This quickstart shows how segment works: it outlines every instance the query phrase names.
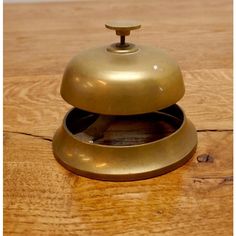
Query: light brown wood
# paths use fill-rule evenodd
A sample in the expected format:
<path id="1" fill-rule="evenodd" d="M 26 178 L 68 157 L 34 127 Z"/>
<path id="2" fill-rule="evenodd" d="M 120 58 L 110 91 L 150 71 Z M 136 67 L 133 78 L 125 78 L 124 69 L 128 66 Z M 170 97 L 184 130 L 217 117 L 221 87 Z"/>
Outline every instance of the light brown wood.
<path id="1" fill-rule="evenodd" d="M 4 68 L 5 76 L 61 74 L 68 60 L 79 51 L 83 49 L 101 45 L 106 45 L 118 40 L 115 33 L 105 28 L 104 24 L 110 20 L 119 18 L 139 20 L 142 24 L 142 28 L 132 33 L 127 40 L 142 44 L 148 44 L 159 47 L 164 49 L 178 61 L 183 70 L 232 68 L 232 5 L 231 0 L 222 0 L 208 1 L 204 0 L 192 1 L 185 0 L 175 1 L 158 1 L 154 0 L 146 1 L 129 0 L 122 3 L 116 0 L 101 0 L 98 2 L 95 0 L 88 1 L 80 0 L 75 2 L 32 4 L 22 5 L 4 5 L 4 40 L 5 64 Z"/>
<path id="2" fill-rule="evenodd" d="M 59 92 L 61 80 L 61 75 L 53 76 L 31 76 L 9 77 L 4 82 L 4 107 L 5 111 L 4 120 L 4 129 L 9 131 L 28 132 L 34 134 L 51 137 L 58 126 L 60 125 L 65 114 L 71 106 L 67 104 L 60 96 Z M 193 121 L 198 130 L 210 129 L 214 130 L 225 129 L 232 129 L 232 70 L 227 69 L 201 70 L 184 72 L 184 76 L 186 87 L 186 93 L 184 97 L 179 103 L 184 109 L 189 118 Z"/>
<path id="3" fill-rule="evenodd" d="M 199 146 L 196 154 L 190 162 L 175 171 L 157 178 L 137 182 L 115 183 L 91 180 L 73 175 L 56 162 L 51 151 L 51 142 L 38 138 L 17 134 L 5 133 L 4 186 L 4 226 L 6 235 L 66 235 L 70 234 L 75 235 L 185 235 L 232 235 L 232 132 L 204 132 L 199 134 Z M 213 163 L 203 162 L 197 162 L 196 157 L 204 153 L 211 155 L 214 159 Z"/>
<path id="4" fill-rule="evenodd" d="M 210 235 L 232 235 L 232 70 L 232 4 L 230 0 L 200 1 L 181 0 L 177 1 L 141 1 L 129 0 L 122 2 L 116 0 L 86 1 L 79 0 L 75 2 L 32 4 L 19 4 L 4 5 L 4 217 L 4 235 L 146 235 Z M 66 111 L 71 107 L 60 98 L 59 90 L 63 71 L 69 59 L 82 49 L 110 43 L 117 40 L 113 32 L 103 29 L 105 21 L 118 18 L 139 19 L 144 27 L 136 31 L 127 39 L 138 43 L 149 44 L 163 48 L 178 61 L 183 71 L 186 88 L 186 95 L 179 103 L 198 129 L 199 145 L 196 154 L 186 165 L 170 173 L 156 178 L 138 182 L 116 183 L 91 180 L 77 176 L 67 171 L 55 161 L 51 148 L 52 135 L 61 123 Z"/>

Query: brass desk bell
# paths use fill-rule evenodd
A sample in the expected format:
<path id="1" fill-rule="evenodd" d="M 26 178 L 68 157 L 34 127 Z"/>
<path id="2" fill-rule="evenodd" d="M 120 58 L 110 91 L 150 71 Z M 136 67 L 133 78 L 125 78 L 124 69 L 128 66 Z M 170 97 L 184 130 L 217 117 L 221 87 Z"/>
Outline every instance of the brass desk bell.
<path id="1" fill-rule="evenodd" d="M 183 111 L 176 103 L 183 97 L 185 89 L 181 72 L 177 63 L 159 49 L 125 42 L 125 36 L 129 35 L 131 30 L 137 29 L 142 26 L 134 22 L 127 22 L 117 21 L 106 24 L 106 28 L 114 30 L 120 37 L 120 42 L 99 48 L 91 49 L 81 52 L 71 60 L 65 71 L 61 87 L 61 94 L 65 101 L 75 107 L 66 114 L 62 125 L 57 131 L 53 139 L 53 151 L 56 158 L 64 167 L 79 175 L 91 178 L 114 181 L 125 181 L 149 178 L 163 174 L 183 165 L 194 154 L 197 144 L 197 134 L 193 125 L 186 117 Z M 127 119 L 143 119 L 165 121 L 173 124 L 175 129 L 171 134 L 144 143 L 132 145 L 110 145 L 97 142 L 108 128 L 114 119 Z"/>

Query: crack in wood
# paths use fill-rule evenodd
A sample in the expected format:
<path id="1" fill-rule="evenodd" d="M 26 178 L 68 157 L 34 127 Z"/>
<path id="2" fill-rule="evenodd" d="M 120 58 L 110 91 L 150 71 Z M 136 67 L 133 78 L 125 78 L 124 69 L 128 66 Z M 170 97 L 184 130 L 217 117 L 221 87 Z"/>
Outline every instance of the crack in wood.
<path id="1" fill-rule="evenodd" d="M 228 185 L 233 184 L 233 176 L 231 175 L 229 176 L 216 176 L 218 177 L 211 176 L 207 176 L 191 177 L 193 178 L 193 182 L 196 183 L 205 183 L 203 182 L 210 180 L 211 182 L 211 180 L 215 181 L 219 181 L 219 185 L 223 184 L 227 184 Z"/>
<path id="2" fill-rule="evenodd" d="M 52 138 L 47 137 L 33 134 L 24 132 L 14 131 L 4 131 L 2 132 L 9 133 L 18 134 L 25 135 L 33 137 L 43 139 L 41 140 L 45 140 L 51 142 L 52 142 Z"/>
<path id="3" fill-rule="evenodd" d="M 198 129 L 197 132 L 233 132 L 233 129 Z"/>
<path id="4" fill-rule="evenodd" d="M 9 133 L 18 134 L 25 135 L 33 137 L 43 139 L 41 140 L 45 140 L 51 142 L 52 142 L 52 138 L 43 136 L 30 133 L 17 131 L 11 131 L 5 130 L 2 132 Z M 233 129 L 200 129 L 198 130 L 196 131 L 198 132 L 233 132 Z"/>

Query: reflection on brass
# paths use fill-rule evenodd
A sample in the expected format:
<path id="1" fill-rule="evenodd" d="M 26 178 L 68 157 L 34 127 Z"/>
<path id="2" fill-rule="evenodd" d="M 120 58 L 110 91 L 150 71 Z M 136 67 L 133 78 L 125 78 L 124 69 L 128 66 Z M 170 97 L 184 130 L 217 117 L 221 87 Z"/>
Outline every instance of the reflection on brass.
<path id="1" fill-rule="evenodd" d="M 106 27 L 115 31 L 120 37 L 120 41 L 110 45 L 83 51 L 73 58 L 65 69 L 61 87 L 61 95 L 68 103 L 75 107 L 65 117 L 62 125 L 57 131 L 53 139 L 53 151 L 57 160 L 68 169 L 77 174 L 91 178 L 114 181 L 123 181 L 143 179 L 166 173 L 184 164 L 193 154 L 197 145 L 197 133 L 192 123 L 188 120 L 179 106 L 175 105 L 183 96 L 185 90 L 182 75 L 178 64 L 161 50 L 156 48 L 126 42 L 126 36 L 130 35 L 130 31 L 138 29 L 142 26 L 134 21 L 107 22 Z M 115 123 L 128 120 L 128 124 L 143 120 L 153 123 L 157 127 L 152 129 L 152 138 L 148 137 L 146 142 L 144 136 L 136 143 L 122 136 L 123 141 L 115 140 L 109 140 L 109 133 Z M 166 127 L 172 127 L 166 134 L 164 131 Z"/>
<path id="2" fill-rule="evenodd" d="M 99 114 L 114 115 L 126 115 L 147 113 L 152 111 L 159 110 L 174 104 L 182 98 L 184 94 L 184 85 L 182 75 L 179 67 L 175 61 L 159 49 L 151 47 L 131 44 L 127 43 L 128 47 L 119 46 L 119 43 L 113 44 L 109 46 L 100 47 L 86 50 L 81 52 L 70 61 L 65 71 L 61 87 L 61 96 L 71 105 L 87 111 L 94 112 Z"/>
<path id="3" fill-rule="evenodd" d="M 81 132 L 75 135 L 81 139 L 81 140 L 86 141 L 90 143 L 92 143 L 96 140 L 104 136 L 102 135 L 109 126 L 114 119 L 114 117 L 113 116 L 99 115 L 99 116 L 95 121 L 94 123 L 93 123 L 87 128 Z"/>

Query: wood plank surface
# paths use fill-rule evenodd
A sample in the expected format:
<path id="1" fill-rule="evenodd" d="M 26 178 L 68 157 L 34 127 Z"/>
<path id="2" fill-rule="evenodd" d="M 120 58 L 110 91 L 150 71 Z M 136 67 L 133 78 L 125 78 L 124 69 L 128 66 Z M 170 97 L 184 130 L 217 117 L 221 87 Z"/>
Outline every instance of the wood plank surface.
<path id="1" fill-rule="evenodd" d="M 61 123 L 64 115 L 70 107 L 60 96 L 59 92 L 62 75 L 56 75 L 54 76 L 30 76 L 8 77 L 4 82 L 4 107 L 5 111 L 4 120 L 4 129 L 10 131 L 26 132 L 51 137 L 56 129 Z M 184 97 L 179 103 L 184 109 L 189 118 L 193 121 L 198 130 L 211 129 L 215 130 L 220 129 L 228 130 L 232 128 L 232 70 L 228 69 L 215 69 L 213 70 L 201 70 L 184 72 L 184 76 L 186 88 L 186 93 Z"/>
<path id="2" fill-rule="evenodd" d="M 122 2 L 115 0 L 107 1 L 109 0 L 91 1 L 81 0 L 76 2 L 32 4 L 4 5 L 4 50 L 5 54 L 4 59 L 5 64 L 4 67 L 5 76 L 34 75 L 50 74 L 51 75 L 62 73 L 68 60 L 80 50 L 96 46 L 106 45 L 118 40 L 116 35 L 112 31 L 105 29 L 104 25 L 108 20 L 120 18 L 129 19 L 138 19 L 142 24 L 142 28 L 132 33 L 127 40 L 142 44 L 148 44 L 159 47 L 164 49 L 178 61 L 183 70 L 232 68 L 232 5 L 231 0 L 221 0 L 209 1 L 204 0 L 192 1 L 185 0 L 175 1 L 160 1 L 152 0 L 148 1 L 140 0 L 130 0 Z"/>
<path id="3" fill-rule="evenodd" d="M 191 161 L 182 167 L 168 174 L 156 178 L 143 181 L 120 183 L 106 182 L 91 180 L 73 175 L 56 162 L 51 151 L 51 142 L 38 138 L 34 138 L 20 134 L 5 133 L 4 186 L 4 227 L 6 235 L 124 235 L 232 235 L 232 227 L 232 132 L 204 132 L 199 134 L 199 144 L 197 152 Z M 213 162 L 198 162 L 196 156 L 207 153 L 213 157 Z"/>
<path id="4" fill-rule="evenodd" d="M 233 180 L 232 161 L 232 49 L 232 2 L 228 0 L 207 1 L 203 0 L 156 1 L 132 0 L 121 2 L 113 0 L 79 0 L 72 2 L 27 4 L 4 4 L 4 235 L 150 235 L 210 235 L 232 235 L 232 186 Z M 69 172 L 56 162 L 53 156 L 51 146 L 52 136 L 61 123 L 64 115 L 70 107 L 60 98 L 59 90 L 63 71 L 69 59 L 82 49 L 107 44 L 116 40 L 114 33 L 104 28 L 104 22 L 115 18 L 136 19 L 141 21 L 143 28 L 129 36 L 129 41 L 161 47 L 177 60 L 183 71 L 186 88 L 186 94 L 179 103 L 197 128 L 199 141 L 197 152 L 186 165 L 168 174 L 148 180 L 122 183 L 103 182 L 79 177 Z"/>

